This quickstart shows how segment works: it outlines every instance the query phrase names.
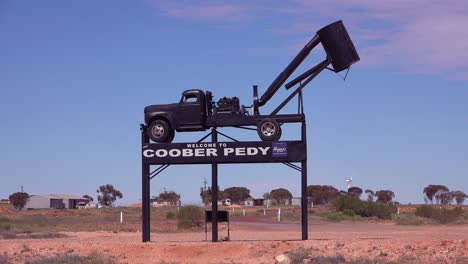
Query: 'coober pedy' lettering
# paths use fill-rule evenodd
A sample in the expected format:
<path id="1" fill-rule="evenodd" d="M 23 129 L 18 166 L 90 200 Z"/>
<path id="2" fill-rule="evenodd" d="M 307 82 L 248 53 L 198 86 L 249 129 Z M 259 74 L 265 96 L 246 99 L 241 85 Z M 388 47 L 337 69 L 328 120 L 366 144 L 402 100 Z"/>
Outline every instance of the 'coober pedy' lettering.
<path id="1" fill-rule="evenodd" d="M 252 156 L 259 155 L 266 156 L 268 151 L 271 147 L 241 147 L 233 148 L 225 147 L 227 148 L 220 149 L 218 154 L 218 149 L 214 148 L 197 148 L 193 149 L 189 148 L 177 149 L 159 149 L 155 150 L 151 149 L 147 149 L 143 151 L 143 156 L 148 158 L 159 157 L 157 158 L 172 157 L 206 157 L 229 156 Z"/>

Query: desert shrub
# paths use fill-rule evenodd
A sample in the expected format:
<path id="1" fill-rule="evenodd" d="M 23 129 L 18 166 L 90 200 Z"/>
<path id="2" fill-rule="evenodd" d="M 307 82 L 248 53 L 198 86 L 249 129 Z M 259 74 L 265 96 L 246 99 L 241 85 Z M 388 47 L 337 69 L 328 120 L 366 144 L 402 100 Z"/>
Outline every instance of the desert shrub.
<path id="1" fill-rule="evenodd" d="M 291 222 L 300 221 L 301 219 L 301 215 L 299 214 L 288 213 L 286 214 L 282 214 L 281 217 L 281 221 L 286 221 L 287 223 L 287 221 Z"/>
<path id="2" fill-rule="evenodd" d="M 340 222 L 346 219 L 345 215 L 344 215 L 340 212 L 336 213 L 332 213 L 327 215 L 326 218 L 331 221 L 338 222 Z"/>
<path id="3" fill-rule="evenodd" d="M 37 233 L 35 234 L 29 234 L 28 233 L 27 238 L 38 239 L 43 239 L 60 238 L 64 238 L 69 237 L 68 235 L 59 233 Z"/>
<path id="4" fill-rule="evenodd" d="M 423 205 L 421 206 L 416 208 L 416 210 L 415 214 L 418 216 L 422 217 L 431 218 L 434 213 L 434 209 L 435 210 L 432 206 L 427 205 Z"/>
<path id="5" fill-rule="evenodd" d="M 176 215 L 175 214 L 174 212 L 167 212 L 166 214 L 166 218 L 169 219 L 174 219 Z"/>
<path id="6" fill-rule="evenodd" d="M 345 258 L 341 255 L 329 256 L 313 255 L 312 250 L 311 248 L 305 248 L 301 247 L 296 249 L 295 249 L 288 252 L 287 255 L 290 259 L 290 263 L 293 264 L 305 263 L 316 264 L 342 264 L 346 263 L 346 262 Z"/>
<path id="7" fill-rule="evenodd" d="M 0 255 L 0 264 L 8 264 L 10 263 L 7 257 L 3 255 Z"/>
<path id="8" fill-rule="evenodd" d="M 113 264 L 117 262 L 112 257 L 106 256 L 96 251 L 94 251 L 89 254 L 85 256 L 74 254 L 67 253 L 60 255 L 45 258 L 41 258 L 28 260 L 24 263 L 28 264 L 60 264 L 64 263 L 71 264 Z"/>
<path id="9" fill-rule="evenodd" d="M 357 215 L 365 217 L 377 217 L 381 219 L 391 219 L 391 215 L 396 212 L 396 208 L 394 205 L 377 202 L 363 201 L 356 197 L 346 196 L 338 196 L 332 203 L 335 207 L 336 210 L 344 213 L 346 210 L 346 214 L 349 215 L 353 212 Z"/>
<path id="10" fill-rule="evenodd" d="M 308 258 L 311 253 L 311 249 L 309 248 L 300 247 L 296 249 L 294 249 L 292 250 L 287 253 L 287 256 L 290 258 L 291 264 L 296 264 L 303 263 L 304 260 Z"/>
<path id="11" fill-rule="evenodd" d="M 454 222 L 460 218 L 464 213 L 463 209 L 461 207 L 457 207 L 451 210 L 450 209 L 442 208 L 435 208 L 431 206 L 425 205 L 418 207 L 415 214 L 422 217 L 434 219 L 438 221 L 439 223 L 444 224 Z"/>
<path id="12" fill-rule="evenodd" d="M 8 223 L 0 223 L 0 231 L 7 231 L 12 229 L 12 224 Z"/>
<path id="13" fill-rule="evenodd" d="M 15 239 L 17 236 L 16 232 L 10 231 L 0 231 L 0 237 L 4 239 Z"/>
<path id="14" fill-rule="evenodd" d="M 353 210 L 349 209 L 345 209 L 344 211 L 343 209 L 343 214 L 349 216 L 354 216 L 355 214 L 355 212 Z"/>
<path id="15" fill-rule="evenodd" d="M 32 215 L 31 215 L 26 218 L 18 219 L 17 222 L 26 225 L 31 225 L 38 226 L 42 227 L 47 225 L 50 223 L 50 219 L 47 217 L 43 215 L 39 214 L 34 214 Z"/>
<path id="16" fill-rule="evenodd" d="M 4 218 L 0 218 L 0 231 L 6 231 L 11 230 L 13 226 L 12 227 L 11 221 L 10 219 Z"/>
<path id="17" fill-rule="evenodd" d="M 413 214 L 401 214 L 399 215 L 395 215 L 394 218 L 397 224 L 401 225 L 416 226 L 422 225 L 426 223 L 419 217 Z"/>
<path id="18" fill-rule="evenodd" d="M 342 264 L 347 263 L 345 259 L 342 255 L 336 255 L 334 256 L 313 256 L 309 258 L 309 262 L 306 263 L 315 264 Z"/>
<path id="19" fill-rule="evenodd" d="M 231 212 L 230 217 L 240 217 L 244 215 L 240 212 L 233 212 L 235 213 L 232 213 Z"/>
<path id="20" fill-rule="evenodd" d="M 187 205 L 189 206 L 185 206 L 181 207 L 177 216 L 178 222 L 178 227 L 182 229 L 186 228 L 190 228 L 194 226 L 197 226 L 203 221 L 204 217 L 204 209 L 194 205 Z"/>

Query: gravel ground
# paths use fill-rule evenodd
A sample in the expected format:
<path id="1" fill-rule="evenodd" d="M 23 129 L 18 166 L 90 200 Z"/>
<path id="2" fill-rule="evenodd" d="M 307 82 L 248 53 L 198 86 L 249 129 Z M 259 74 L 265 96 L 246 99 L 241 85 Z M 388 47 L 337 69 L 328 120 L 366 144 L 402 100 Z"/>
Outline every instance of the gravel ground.
<path id="1" fill-rule="evenodd" d="M 274 263 L 275 256 L 300 247 L 310 248 L 314 255 L 332 256 L 338 254 L 342 255 L 347 259 L 368 258 L 372 259 L 395 260 L 405 256 L 415 256 L 420 263 L 468 263 L 468 225 L 446 226 L 400 226 L 393 223 L 328 223 L 310 224 L 309 229 L 309 241 L 301 241 L 300 224 L 290 223 L 280 223 L 276 224 L 243 222 L 231 223 L 231 241 L 215 243 L 205 241 L 205 232 L 163 233 L 152 233 L 152 241 L 148 243 L 141 243 L 141 232 L 123 232 L 119 233 L 103 232 L 66 232 L 69 237 L 49 239 L 16 239 L 8 240 L 0 239 L 0 254 L 6 255 L 8 259 L 14 263 L 22 263 L 28 259 L 66 253 L 87 254 L 94 250 L 113 257 L 120 263 L 239 263 Z M 227 235 L 226 225 L 222 225 L 219 235 L 220 239 Z M 208 240 L 212 237 L 208 232 Z"/>

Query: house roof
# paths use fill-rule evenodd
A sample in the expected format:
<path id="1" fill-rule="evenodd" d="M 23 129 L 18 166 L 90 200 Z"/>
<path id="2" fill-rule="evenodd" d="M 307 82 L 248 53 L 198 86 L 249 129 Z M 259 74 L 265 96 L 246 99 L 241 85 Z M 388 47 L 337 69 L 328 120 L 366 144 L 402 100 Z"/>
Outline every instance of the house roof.
<path id="1" fill-rule="evenodd" d="M 44 195 L 40 194 L 38 195 L 32 195 L 29 197 L 42 197 L 48 199 L 64 199 L 81 200 L 88 200 L 87 198 L 83 198 L 83 197 L 79 195 L 69 194 L 48 194 Z"/>

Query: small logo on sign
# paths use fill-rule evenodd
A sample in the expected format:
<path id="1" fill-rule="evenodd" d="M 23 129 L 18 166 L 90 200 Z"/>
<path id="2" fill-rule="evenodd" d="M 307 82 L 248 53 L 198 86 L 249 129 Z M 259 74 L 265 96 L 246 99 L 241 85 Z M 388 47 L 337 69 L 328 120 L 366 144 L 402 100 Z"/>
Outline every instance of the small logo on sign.
<path id="1" fill-rule="evenodd" d="M 272 157 L 287 157 L 288 155 L 287 146 L 287 142 L 273 142 L 272 145 Z"/>

